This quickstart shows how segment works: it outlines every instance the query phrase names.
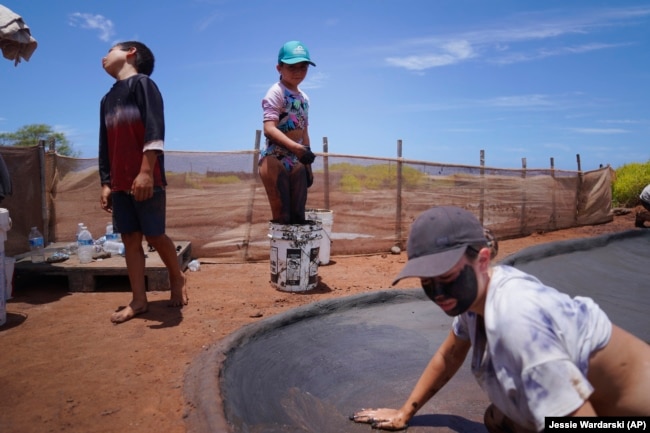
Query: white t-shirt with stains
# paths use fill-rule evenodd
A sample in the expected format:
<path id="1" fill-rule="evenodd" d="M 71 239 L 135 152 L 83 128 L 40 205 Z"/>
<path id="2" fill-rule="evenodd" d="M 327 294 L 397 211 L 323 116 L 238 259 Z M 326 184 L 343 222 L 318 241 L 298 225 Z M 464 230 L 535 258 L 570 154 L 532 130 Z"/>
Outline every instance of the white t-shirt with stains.
<path id="1" fill-rule="evenodd" d="M 495 266 L 488 290 L 484 319 L 470 312 L 454 317 L 453 331 L 459 338 L 471 340 L 473 348 L 472 371 L 481 387 L 486 391 L 492 403 L 515 422 L 530 429 L 543 430 L 545 416 L 565 416 L 579 408 L 591 394 L 594 388 L 586 379 L 590 354 L 608 344 L 613 326 L 607 316 L 592 299 L 578 296 L 574 298 L 545 285 L 536 278 L 510 266 Z"/>
<path id="2" fill-rule="evenodd" d="M 639 198 L 643 201 L 647 203 L 650 203 L 650 185 L 647 185 L 642 191 Z"/>

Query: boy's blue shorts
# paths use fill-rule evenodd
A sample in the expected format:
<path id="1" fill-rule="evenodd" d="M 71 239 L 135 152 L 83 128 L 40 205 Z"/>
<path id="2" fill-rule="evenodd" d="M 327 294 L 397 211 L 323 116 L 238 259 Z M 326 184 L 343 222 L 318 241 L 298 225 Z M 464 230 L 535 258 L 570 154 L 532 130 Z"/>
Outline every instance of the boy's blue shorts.
<path id="1" fill-rule="evenodd" d="M 136 201 L 133 195 L 125 191 L 118 191 L 112 192 L 113 217 L 114 229 L 116 233 L 127 233 L 140 232 L 147 236 L 158 236 L 165 233 L 166 213 L 166 190 L 162 187 L 154 187 L 154 193 L 152 198 L 142 201 Z"/>

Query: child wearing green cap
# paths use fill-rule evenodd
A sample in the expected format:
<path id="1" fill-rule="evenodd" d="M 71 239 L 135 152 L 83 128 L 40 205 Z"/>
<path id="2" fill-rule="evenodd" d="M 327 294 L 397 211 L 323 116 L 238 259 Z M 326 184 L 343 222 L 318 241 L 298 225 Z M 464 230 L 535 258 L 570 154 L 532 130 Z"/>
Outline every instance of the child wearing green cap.
<path id="1" fill-rule="evenodd" d="M 311 152 L 308 125 L 309 97 L 298 88 L 306 76 L 310 65 L 315 66 L 310 58 L 308 49 L 299 41 L 289 41 L 283 45 L 278 54 L 278 62 L 276 68 L 280 75 L 279 81 L 272 85 L 262 100 L 263 116 L 263 129 L 266 140 L 266 147 L 261 153 L 261 159 L 259 163 L 259 172 L 268 197 L 272 212 L 272 221 L 281 224 L 301 224 L 305 222 L 305 209 L 307 198 L 307 191 L 313 182 L 313 175 L 311 171 L 311 164 L 316 156 Z"/>

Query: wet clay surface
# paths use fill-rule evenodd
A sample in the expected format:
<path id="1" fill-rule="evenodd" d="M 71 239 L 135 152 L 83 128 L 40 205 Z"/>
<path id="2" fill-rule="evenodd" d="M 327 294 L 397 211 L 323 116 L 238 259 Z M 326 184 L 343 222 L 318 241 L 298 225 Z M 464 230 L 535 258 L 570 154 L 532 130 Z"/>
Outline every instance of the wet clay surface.
<path id="1" fill-rule="evenodd" d="M 312 303 L 245 327 L 230 336 L 231 344 L 216 345 L 208 356 L 192 363 L 186 381 L 187 394 L 198 412 L 208 412 L 202 419 L 191 415 L 189 419 L 192 431 L 337 433 L 363 431 L 361 426 L 350 423 L 347 413 L 363 408 L 400 407 L 435 351 L 449 333 L 452 319 L 427 299 L 421 289 L 373 292 Z M 646 313 L 650 307 L 645 282 L 650 261 L 647 256 L 636 253 L 650 248 L 650 231 L 632 229 L 627 231 L 588 238 L 553 242 L 525 249 L 503 260 L 538 276 L 549 285 L 576 296 L 590 296 L 605 310 L 612 321 L 645 341 L 650 341 L 650 321 Z M 470 373 L 470 355 L 459 372 L 412 420 L 409 430 L 416 432 L 450 431 L 483 432 L 483 413 L 489 402 Z M 223 415 L 224 421 L 207 424 L 209 418 Z"/>
<path id="2" fill-rule="evenodd" d="M 349 416 L 357 410 L 370 407 L 401 407 L 433 353 L 449 333 L 451 319 L 424 296 L 420 289 L 383 291 L 319 302 L 284 313 L 278 319 L 266 320 L 241 331 L 247 335 L 230 350 L 220 372 L 203 376 L 221 377 L 213 388 L 221 388 L 226 417 L 231 426 L 227 431 L 349 433 L 369 431 L 368 425 L 351 423 Z M 485 432 L 482 422 L 483 413 L 489 402 L 470 373 L 470 356 L 455 376 L 411 421 L 409 431 L 418 432 L 446 431 Z M 198 409 L 214 411 L 216 398 L 203 391 Z M 222 427 L 189 423 L 195 431 L 223 431 Z M 193 365 L 190 371 L 197 371 Z"/>
<path id="3" fill-rule="evenodd" d="M 186 419 L 194 410 L 184 393 L 185 374 L 192 360 L 241 327 L 309 303 L 351 295 L 385 290 L 406 261 L 406 254 L 393 255 L 388 253 L 369 256 L 332 257 L 329 265 L 319 268 L 320 283 L 313 291 L 302 293 L 286 293 L 275 290 L 269 283 L 269 262 L 242 264 L 211 264 L 210 258 L 201 258 L 201 270 L 197 272 L 186 271 L 190 303 L 182 310 L 166 307 L 170 292 L 149 292 L 149 311 L 121 325 L 110 324 L 110 314 L 131 300 L 125 280 L 103 285 L 94 293 L 68 293 L 66 281 L 54 279 L 24 285 L 7 304 L 7 323 L 0 328 L 0 390 L 0 432 L 112 432 L 128 430 L 144 433 L 179 433 L 187 431 Z M 615 217 L 611 223 L 541 234 L 500 242 L 499 259 L 531 245 L 633 229 L 636 216 L 632 213 Z M 396 289 L 411 289 L 414 283 L 407 280 L 399 283 Z"/>

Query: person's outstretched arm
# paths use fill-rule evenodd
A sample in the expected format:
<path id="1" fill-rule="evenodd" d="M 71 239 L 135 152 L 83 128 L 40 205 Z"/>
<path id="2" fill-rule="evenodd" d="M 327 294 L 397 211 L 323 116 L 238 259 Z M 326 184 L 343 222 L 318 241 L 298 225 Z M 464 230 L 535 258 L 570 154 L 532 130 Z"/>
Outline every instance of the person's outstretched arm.
<path id="1" fill-rule="evenodd" d="M 451 330 L 448 336 L 434 355 L 420 377 L 410 396 L 400 409 L 383 408 L 379 409 L 364 409 L 351 416 L 352 421 L 363 423 L 369 423 L 374 428 L 388 430 L 401 430 L 408 427 L 408 423 L 418 410 L 442 388 L 454 375 L 463 363 L 471 345 L 470 341 L 458 338 Z"/>

